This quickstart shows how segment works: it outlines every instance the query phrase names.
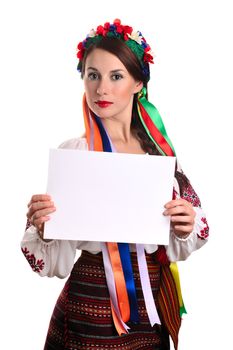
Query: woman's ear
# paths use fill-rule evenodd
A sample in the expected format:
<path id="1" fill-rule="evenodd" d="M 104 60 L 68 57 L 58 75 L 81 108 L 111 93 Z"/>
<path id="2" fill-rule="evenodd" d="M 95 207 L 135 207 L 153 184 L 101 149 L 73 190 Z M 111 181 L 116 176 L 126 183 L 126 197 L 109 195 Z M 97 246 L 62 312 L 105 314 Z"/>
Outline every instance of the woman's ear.
<path id="1" fill-rule="evenodd" d="M 141 82 L 136 82 L 135 89 L 134 93 L 136 93 L 140 92 L 143 87 L 143 82 L 139 81 Z"/>

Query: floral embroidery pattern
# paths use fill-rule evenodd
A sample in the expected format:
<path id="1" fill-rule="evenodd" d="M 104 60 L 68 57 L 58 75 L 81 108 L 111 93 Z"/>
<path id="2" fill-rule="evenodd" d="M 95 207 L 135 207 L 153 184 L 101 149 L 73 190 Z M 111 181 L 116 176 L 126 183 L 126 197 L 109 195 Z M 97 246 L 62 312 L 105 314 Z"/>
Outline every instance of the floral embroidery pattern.
<path id="1" fill-rule="evenodd" d="M 26 247 L 21 249 L 23 253 L 31 267 L 33 271 L 38 272 L 42 271 L 44 267 L 45 263 L 44 263 L 43 259 L 39 260 L 36 260 L 35 255 L 30 253 Z"/>
<path id="2" fill-rule="evenodd" d="M 184 190 L 182 194 L 182 198 L 186 200 L 191 203 L 194 207 L 199 207 L 200 205 L 200 201 L 196 193 L 193 189 L 191 185 L 189 184 Z"/>
<path id="3" fill-rule="evenodd" d="M 201 207 L 200 199 L 199 199 L 198 195 L 197 195 L 185 174 L 181 171 L 176 171 L 175 176 L 179 185 L 180 189 L 180 197 L 186 200 L 191 203 L 194 207 Z"/>
<path id="4" fill-rule="evenodd" d="M 209 235 L 209 227 L 207 221 L 205 217 L 202 217 L 201 220 L 205 225 L 203 229 L 201 230 L 200 231 L 199 238 L 203 239 L 207 239 Z"/>

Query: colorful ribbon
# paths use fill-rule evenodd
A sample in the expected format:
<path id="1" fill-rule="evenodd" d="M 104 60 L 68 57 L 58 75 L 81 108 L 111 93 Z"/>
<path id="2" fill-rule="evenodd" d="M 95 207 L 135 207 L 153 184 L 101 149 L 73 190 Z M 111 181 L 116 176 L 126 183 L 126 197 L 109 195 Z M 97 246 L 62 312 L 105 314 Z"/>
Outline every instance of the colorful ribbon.
<path id="1" fill-rule="evenodd" d="M 111 264 L 114 276 L 115 283 L 118 300 L 118 304 L 122 320 L 125 322 L 128 322 L 130 318 L 130 308 L 128 295 L 123 271 L 122 266 L 122 264 L 118 248 L 118 243 L 114 243 L 110 242 L 112 243 L 106 243 L 108 250 Z"/>
<path id="2" fill-rule="evenodd" d="M 138 95 L 138 110 L 139 116 L 144 127 L 147 133 L 150 138 L 155 144 L 159 149 L 163 155 L 174 156 L 175 152 L 171 142 L 167 135 L 166 130 L 161 117 L 158 111 L 154 105 L 149 102 L 146 98 L 146 94 L 147 92 L 144 86 L 141 91 Z"/>
<path id="3" fill-rule="evenodd" d="M 119 334 L 126 333 L 128 329 L 125 324 L 130 319 L 134 322 L 138 322 L 138 315 L 136 295 L 136 290 L 133 279 L 131 262 L 129 258 L 129 247 L 121 245 L 120 252 L 119 251 L 117 243 L 106 243 L 106 248 L 104 248 L 105 242 L 102 245 L 102 251 L 107 249 L 109 254 L 109 260 L 106 253 L 103 255 L 108 287 L 110 294 L 112 314 L 115 326 Z M 88 145 L 90 150 L 96 150 L 95 146 L 99 151 L 112 152 L 113 148 L 110 140 L 101 122 L 100 118 L 94 115 L 87 106 L 85 97 L 84 95 L 83 104 L 84 118 L 86 130 L 86 136 L 88 139 Z"/>
<path id="4" fill-rule="evenodd" d="M 179 303 L 180 309 L 180 316 L 181 318 L 183 314 L 187 314 L 187 313 L 183 300 L 181 290 L 181 288 L 179 274 L 177 263 L 172 262 L 171 264 L 170 262 L 170 266 L 169 266 L 174 280 L 175 282 L 177 292 L 178 296 Z"/>
<path id="5" fill-rule="evenodd" d="M 146 307 L 151 326 L 152 326 L 157 323 L 157 324 L 161 324 L 157 310 L 154 299 L 151 287 L 149 275 L 146 261 L 144 245 L 140 244 L 136 244 L 137 256 L 139 269 L 141 284 Z"/>
<path id="6" fill-rule="evenodd" d="M 111 307 L 114 324 L 119 335 L 127 333 L 129 328 L 126 324 L 130 319 L 133 322 L 139 322 L 139 317 L 136 293 L 130 256 L 129 245 L 125 243 L 101 243 L 103 256 L 104 265 L 111 303 Z M 146 100 L 146 90 L 144 87 L 139 95 L 138 93 L 138 111 L 140 119 L 148 135 L 158 148 L 162 155 L 175 156 L 175 152 L 171 142 L 167 135 L 166 131 L 161 118 L 156 108 Z M 84 93 L 83 104 L 83 110 L 87 141 L 89 150 L 109 152 L 115 151 L 108 135 L 104 128 L 100 118 L 90 111 L 87 105 L 85 94 Z M 156 323 L 160 324 L 160 321 L 152 293 L 146 260 L 144 246 L 136 244 L 136 248 L 140 278 L 147 311 L 151 326 Z M 186 312 L 181 293 L 178 269 L 176 263 L 172 263 L 170 266 L 176 286 L 180 305 L 180 314 Z"/>
<path id="7" fill-rule="evenodd" d="M 122 319 L 118 303 L 118 301 L 115 283 L 114 276 L 110 260 L 109 253 L 107 246 L 104 242 L 101 242 L 101 246 L 103 257 L 104 266 L 107 284 L 110 296 L 110 300 L 112 315 L 115 327 L 119 335 L 128 333 L 128 331 L 129 327 L 126 325 Z"/>
<path id="8" fill-rule="evenodd" d="M 130 255 L 129 244 L 125 243 L 118 243 L 119 253 L 120 251 L 120 256 L 123 268 L 124 276 L 129 299 L 130 307 L 130 321 L 137 323 L 139 322 L 138 304 L 137 302 L 136 289 L 134 279 L 133 272 Z"/>
<path id="9" fill-rule="evenodd" d="M 171 141 L 168 136 L 164 125 L 161 117 L 158 111 L 155 106 L 148 101 L 146 97 L 147 91 L 144 86 L 141 91 L 138 95 L 138 100 L 137 104 L 138 112 L 140 119 L 148 135 L 163 155 L 168 156 L 175 156 L 175 151 Z M 176 286 L 179 300 L 180 310 L 181 317 L 183 313 L 187 313 L 184 304 L 181 291 L 179 274 L 178 267 L 176 263 L 171 263 L 170 267 Z"/>

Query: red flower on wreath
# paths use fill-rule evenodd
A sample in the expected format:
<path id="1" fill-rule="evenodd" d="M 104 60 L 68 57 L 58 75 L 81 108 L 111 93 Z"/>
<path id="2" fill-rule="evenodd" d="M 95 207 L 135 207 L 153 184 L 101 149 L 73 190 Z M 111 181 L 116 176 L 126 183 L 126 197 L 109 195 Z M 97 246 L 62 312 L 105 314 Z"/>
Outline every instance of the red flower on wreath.
<path id="1" fill-rule="evenodd" d="M 80 42 L 77 46 L 77 50 L 78 50 L 77 54 L 77 58 L 81 60 L 83 59 L 85 51 L 85 47 L 83 46 L 83 42 Z"/>

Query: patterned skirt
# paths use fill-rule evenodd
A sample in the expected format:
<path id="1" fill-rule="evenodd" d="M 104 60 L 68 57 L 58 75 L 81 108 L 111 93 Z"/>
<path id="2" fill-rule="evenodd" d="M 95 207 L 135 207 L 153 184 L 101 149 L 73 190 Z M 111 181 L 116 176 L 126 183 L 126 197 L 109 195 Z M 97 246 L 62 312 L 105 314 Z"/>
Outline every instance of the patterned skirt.
<path id="1" fill-rule="evenodd" d="M 95 255 L 83 250 L 81 255 L 75 264 L 70 276 L 65 285 L 58 299 L 54 309 L 50 323 L 46 340 L 44 350 L 97 350 L 115 349 L 128 350 L 132 349 L 137 350 L 165 350 L 170 348 L 169 343 L 169 332 L 175 342 L 178 334 L 180 323 L 178 302 L 174 284 L 171 274 L 165 274 L 165 279 L 163 278 L 164 272 L 164 267 L 156 262 L 156 254 L 146 254 L 148 269 L 152 290 L 161 320 L 162 326 L 156 325 L 151 328 L 147 314 L 140 281 L 136 253 L 131 253 L 131 258 L 137 295 L 140 324 L 127 323 L 130 328 L 129 333 L 121 336 L 118 335 L 115 329 L 111 313 L 110 302 L 103 263 L 102 253 Z M 161 289 L 161 285 L 166 287 Z"/>

